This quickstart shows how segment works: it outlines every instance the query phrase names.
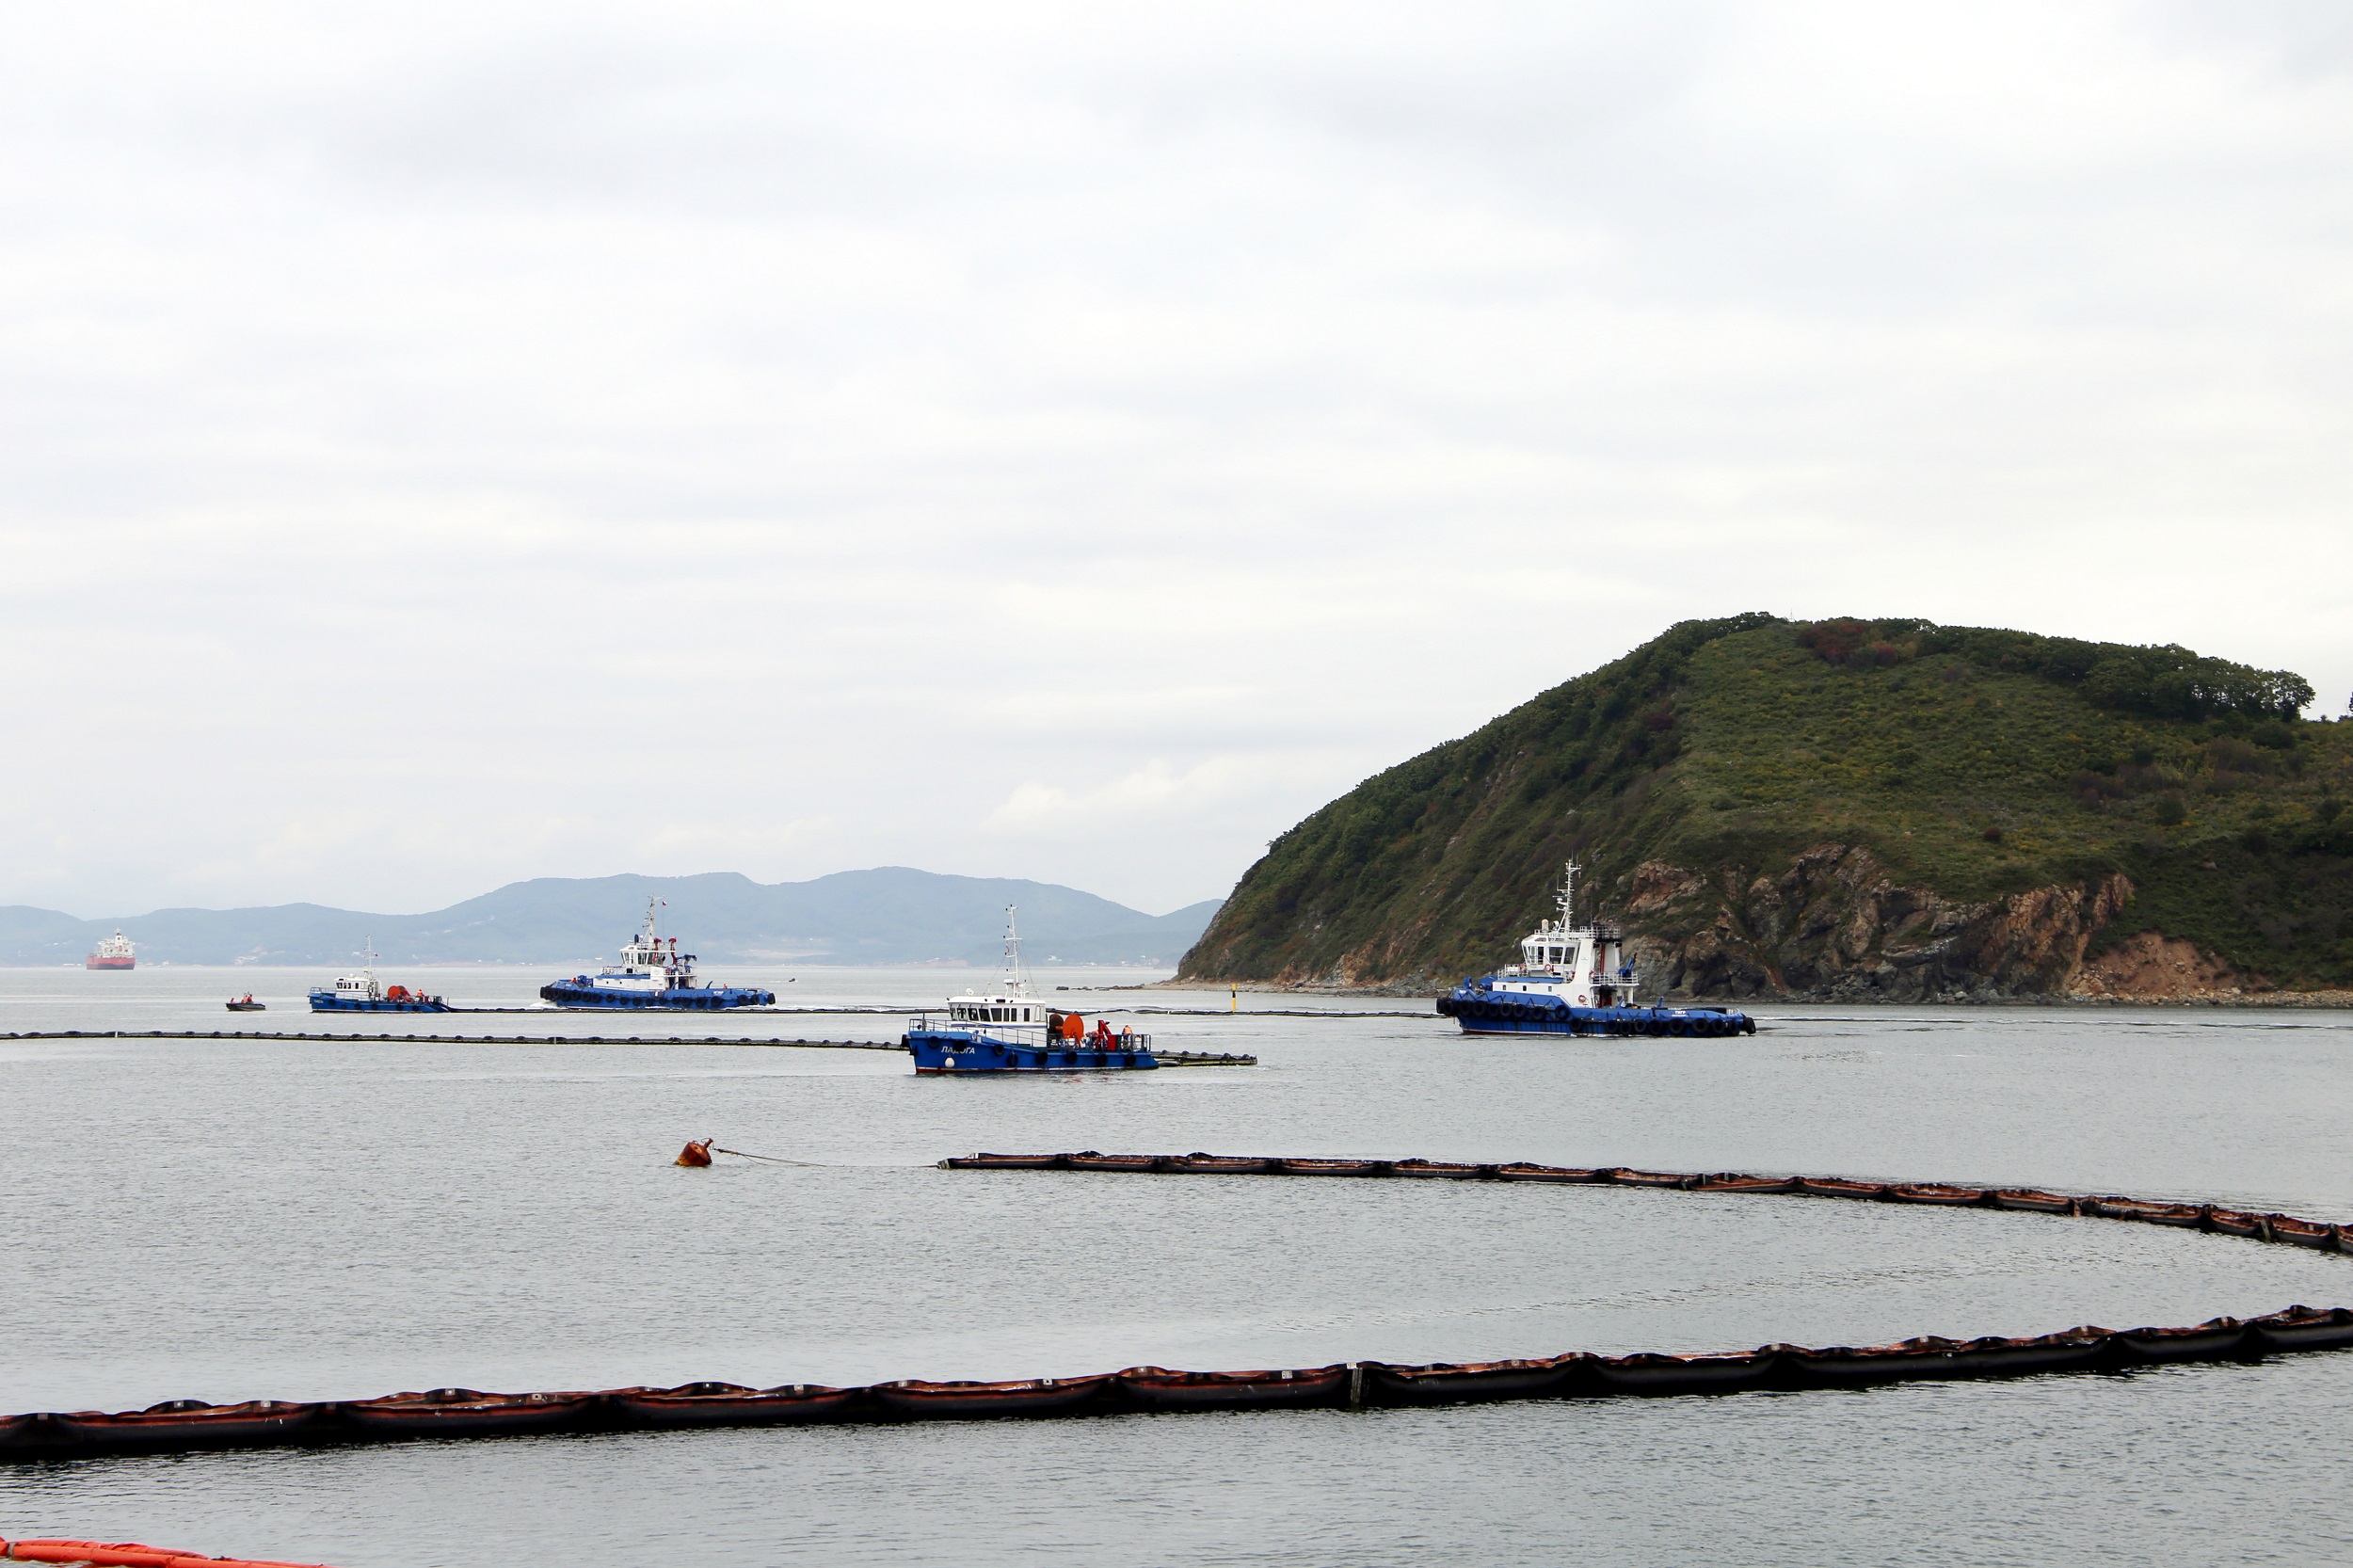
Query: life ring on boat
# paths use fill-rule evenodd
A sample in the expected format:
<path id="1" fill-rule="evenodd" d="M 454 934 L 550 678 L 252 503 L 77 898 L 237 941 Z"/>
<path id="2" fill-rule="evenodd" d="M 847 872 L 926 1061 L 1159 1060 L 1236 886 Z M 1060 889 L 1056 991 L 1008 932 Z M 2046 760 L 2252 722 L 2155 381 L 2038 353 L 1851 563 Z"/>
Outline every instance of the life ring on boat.
<path id="1" fill-rule="evenodd" d="M 1577 997 L 1577 1004 L 1580 1006 L 1587 1005 L 1589 1001 L 1588 994 L 1584 992 L 1579 992 Z"/>

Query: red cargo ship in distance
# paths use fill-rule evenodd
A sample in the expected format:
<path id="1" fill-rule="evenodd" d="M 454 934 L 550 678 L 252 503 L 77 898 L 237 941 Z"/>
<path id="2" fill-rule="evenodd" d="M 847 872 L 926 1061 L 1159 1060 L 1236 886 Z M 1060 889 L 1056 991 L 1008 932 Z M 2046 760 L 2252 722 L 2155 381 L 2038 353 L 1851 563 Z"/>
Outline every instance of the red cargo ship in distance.
<path id="1" fill-rule="evenodd" d="M 86 959 L 86 968 L 89 970 L 129 970 L 136 967 L 135 947 L 118 928 L 113 936 L 101 941 Z"/>

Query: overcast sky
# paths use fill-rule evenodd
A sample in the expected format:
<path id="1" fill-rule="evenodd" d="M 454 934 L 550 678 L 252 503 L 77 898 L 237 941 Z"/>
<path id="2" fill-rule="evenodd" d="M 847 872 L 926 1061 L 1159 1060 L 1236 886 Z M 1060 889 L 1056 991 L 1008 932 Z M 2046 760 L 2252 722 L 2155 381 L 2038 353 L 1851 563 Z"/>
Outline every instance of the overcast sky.
<path id="1" fill-rule="evenodd" d="M 884 863 L 1067 882 L 1155 911 L 1223 893 L 1276 832 L 1365 777 L 1693 616 L 1895 614 L 2195 648 L 2313 678 L 2334 714 L 2353 689 L 2353 14 L 2341 4 L 1873 4 L 708 5 L 127 6 L 87 1 L 0 11 L 0 627 L 8 660 L 0 898 L 85 914 L 284 901 L 421 911 L 522 876 L 736 870 L 768 881 Z"/>

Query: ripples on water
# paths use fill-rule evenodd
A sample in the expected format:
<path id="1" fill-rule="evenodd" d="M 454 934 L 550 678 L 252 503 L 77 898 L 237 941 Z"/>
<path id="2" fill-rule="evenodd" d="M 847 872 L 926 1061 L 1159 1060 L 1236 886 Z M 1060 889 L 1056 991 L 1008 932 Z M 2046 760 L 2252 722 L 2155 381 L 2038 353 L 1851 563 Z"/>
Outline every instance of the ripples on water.
<path id="1" fill-rule="evenodd" d="M 2353 1301 L 2353 1260 L 2159 1229 L 2031 1216 L 1615 1190 L 938 1172 L 932 1160 L 983 1147 L 1370 1155 L 1832 1173 L 2178 1195 L 2353 1220 L 2353 1016 L 2307 1012 L 1779 1009 L 1753 1041 L 1465 1043 L 1433 1018 L 1155 1017 L 1163 1047 L 1256 1051 L 1265 1066 L 1011 1081 L 917 1080 L 899 1056 L 679 1045 L 570 1047 L 115 1041 L 0 1043 L 0 1402 L 10 1408 L 126 1408 L 167 1398 L 344 1398 L 451 1384 L 510 1389 L 726 1379 L 752 1384 L 1087 1372 L 1140 1363 L 1213 1368 L 1847 1342 L 2174 1321 Z M 565 1439 L 108 1461 L 0 1471 L 0 1534 L 97 1535 L 368 1567 L 540 1561 L 1348 1563 L 2342 1560 L 2353 1541 L 2326 1502 L 2342 1477 L 2353 1355 L 2095 1378 L 1709 1400 Z M 296 974 L 155 969 L 126 976 L 0 970 L 0 1028 L 312 1028 Z M 392 1019 L 392 1027 L 472 1032 L 897 1035 L 896 1016 L 656 1021 L 513 1015 Z M 795 1000 L 936 1000 L 938 971 L 744 971 Z M 671 1167 L 679 1144 L 701 1135 L 817 1164 Z M 527 999 L 538 974 L 443 970 L 432 988 L 487 1000 Z M 221 1013 L 232 982 L 273 1001 L 264 1016 Z"/>

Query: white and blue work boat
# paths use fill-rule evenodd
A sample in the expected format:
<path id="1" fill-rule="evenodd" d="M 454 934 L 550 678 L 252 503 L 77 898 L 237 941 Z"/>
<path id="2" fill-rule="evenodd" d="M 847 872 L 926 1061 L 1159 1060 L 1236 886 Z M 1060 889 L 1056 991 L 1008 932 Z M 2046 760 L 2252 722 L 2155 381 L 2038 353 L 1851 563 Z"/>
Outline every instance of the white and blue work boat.
<path id="1" fill-rule="evenodd" d="M 441 997 L 412 990 L 401 984 L 383 985 L 372 968 L 376 956 L 370 941 L 360 973 L 338 977 L 331 987 L 316 987 L 309 993 L 310 1008 L 314 1012 L 446 1012 L 451 1010 Z M 249 993 L 242 1004 L 232 1001 L 230 1005 L 232 1010 L 245 1010 L 253 1001 Z"/>
<path id="2" fill-rule="evenodd" d="M 713 1010 L 775 1005 L 775 993 L 763 988 L 696 984 L 694 953 L 680 953 L 676 936 L 664 938 L 657 934 L 658 899 L 649 898 L 643 929 L 622 951 L 620 964 L 605 967 L 595 975 L 581 974 L 542 986 L 540 999 L 568 1009 Z"/>
<path id="3" fill-rule="evenodd" d="M 1558 919 L 1545 921 L 1520 943 L 1522 962 L 1465 981 L 1435 1001 L 1438 1014 L 1456 1018 L 1465 1033 L 1634 1036 L 1717 1036 L 1755 1033 L 1755 1021 L 1740 1011 L 1639 1005 L 1634 967 L 1625 959 L 1621 929 L 1599 919 L 1587 927 L 1575 925 L 1574 900 L 1577 864 L 1570 861 L 1557 900 Z"/>
<path id="4" fill-rule="evenodd" d="M 925 1015 L 910 1019 L 901 1044 L 912 1053 L 918 1074 L 1033 1073 L 1150 1069 L 1160 1067 L 1148 1036 L 1124 1028 L 1114 1032 L 1106 1019 L 1087 1031 L 1083 1018 L 1052 1008 L 1032 997 L 1020 957 L 1013 907 L 1009 906 L 1002 984 L 993 992 L 958 995 L 948 999 L 945 1018 Z"/>

